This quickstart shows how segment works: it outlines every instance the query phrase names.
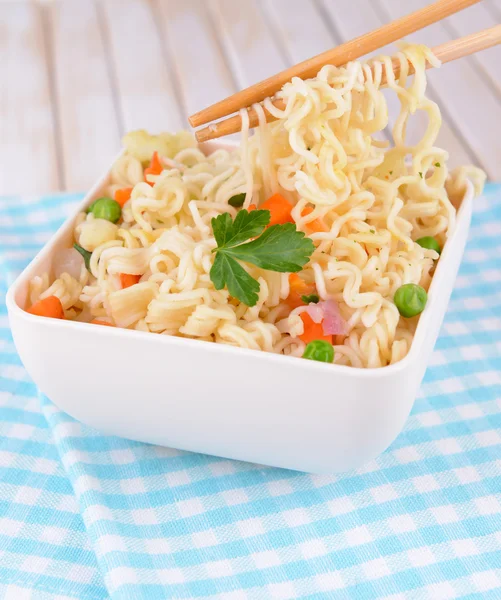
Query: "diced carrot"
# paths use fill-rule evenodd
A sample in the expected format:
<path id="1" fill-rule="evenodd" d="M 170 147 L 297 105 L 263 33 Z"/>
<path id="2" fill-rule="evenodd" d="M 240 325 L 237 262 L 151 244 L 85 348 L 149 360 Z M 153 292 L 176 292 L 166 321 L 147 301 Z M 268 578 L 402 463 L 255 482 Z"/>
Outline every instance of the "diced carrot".
<path id="1" fill-rule="evenodd" d="M 285 300 L 291 309 L 304 305 L 304 303 L 301 297 L 304 295 L 310 295 L 316 293 L 316 285 L 307 283 L 296 273 L 291 273 L 289 276 L 289 286 L 290 290 L 289 295 Z"/>
<path id="2" fill-rule="evenodd" d="M 127 274 L 121 273 L 120 276 L 120 280 L 122 288 L 122 289 L 127 288 L 138 283 L 141 277 L 140 275 Z"/>
<path id="3" fill-rule="evenodd" d="M 327 342 L 332 343 L 332 335 L 325 335 L 323 332 L 323 328 L 321 323 L 315 323 L 307 312 L 300 313 L 300 316 L 304 325 L 304 332 L 299 336 L 302 341 L 306 343 L 306 344 L 316 340 L 322 340 Z"/>
<path id="4" fill-rule="evenodd" d="M 133 188 L 131 187 L 127 187 L 129 188 L 125 188 L 117 189 L 115 192 L 115 196 L 114 198 L 117 203 L 122 207 L 124 206 L 126 202 L 130 199 Z"/>
<path id="5" fill-rule="evenodd" d="M 284 224 L 289 222 L 294 223 L 291 213 L 293 207 L 288 200 L 281 195 L 277 193 L 266 200 L 260 207 L 260 209 L 270 211 L 270 225 L 280 224 Z"/>
<path id="6" fill-rule="evenodd" d="M 26 312 L 39 316 L 49 317 L 53 318 L 64 319 L 64 311 L 61 302 L 59 298 L 55 296 L 50 296 L 46 298 L 38 301 L 33 304 Z"/>
<path id="7" fill-rule="evenodd" d="M 248 212 L 250 212 L 257 209 L 257 207 L 254 203 L 250 204 L 248 208 Z"/>
<path id="8" fill-rule="evenodd" d="M 111 323 L 97 319 L 95 319 L 89 322 L 92 324 L 94 324 L 106 326 L 115 327 L 115 325 Z"/>
<path id="9" fill-rule="evenodd" d="M 329 231 L 328 227 L 320 217 L 306 224 L 306 228 L 311 232 L 315 233 L 320 232 L 325 232 Z M 306 206 L 301 213 L 302 217 L 312 213 L 314 209 L 310 206 Z"/>
<path id="10" fill-rule="evenodd" d="M 155 185 L 147 180 L 147 175 L 160 175 L 164 168 L 161 162 L 157 151 L 155 151 L 152 156 L 149 167 L 144 169 L 144 177 L 146 182 L 150 183 L 150 185 Z"/>

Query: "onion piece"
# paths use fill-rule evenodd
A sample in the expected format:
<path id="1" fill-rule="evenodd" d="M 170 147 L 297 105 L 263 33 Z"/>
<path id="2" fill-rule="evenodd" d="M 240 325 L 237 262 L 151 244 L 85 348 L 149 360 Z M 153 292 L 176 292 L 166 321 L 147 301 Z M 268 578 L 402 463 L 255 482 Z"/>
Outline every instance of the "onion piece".
<path id="1" fill-rule="evenodd" d="M 78 280 L 80 279 L 82 268 L 85 265 L 83 256 L 74 248 L 66 248 L 57 253 L 54 259 L 53 265 L 54 275 L 57 280 L 63 273 L 67 273 L 72 277 Z"/>
<path id="2" fill-rule="evenodd" d="M 332 299 L 321 302 L 322 305 L 324 316 L 322 323 L 323 331 L 325 335 L 346 335 L 347 331 L 346 323 L 340 313 L 338 304 Z"/>
<path id="3" fill-rule="evenodd" d="M 347 325 L 340 313 L 338 304 L 333 299 L 329 299 L 318 303 L 310 303 L 307 308 L 306 311 L 314 323 L 322 323 L 322 326 L 324 335 L 346 335 L 347 331 Z"/>
<path id="4" fill-rule="evenodd" d="M 307 308 L 306 311 L 314 323 L 321 323 L 324 318 L 323 301 L 318 303 L 310 303 Z"/>

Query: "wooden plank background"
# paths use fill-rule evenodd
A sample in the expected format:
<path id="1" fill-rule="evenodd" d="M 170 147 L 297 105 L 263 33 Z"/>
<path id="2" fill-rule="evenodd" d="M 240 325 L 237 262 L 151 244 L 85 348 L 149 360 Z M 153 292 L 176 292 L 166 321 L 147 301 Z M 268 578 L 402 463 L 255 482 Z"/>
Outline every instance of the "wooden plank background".
<path id="1" fill-rule="evenodd" d="M 285 0 L 2 0 L 0 4 L 0 194 L 26 193 L 33 194 L 64 190 L 86 190 L 118 151 L 121 135 L 129 129 L 178 130 L 187 126 L 187 115 L 253 82 L 423 5 L 430 0 Z M 492 180 L 501 180 L 501 46 L 430 72 L 429 94 L 442 108 L 444 125 L 438 142 L 451 153 L 451 165 L 472 162 L 482 166 Z M 501 0 L 486 0 L 409 38 L 432 46 L 501 22 Z M 395 118 L 396 102 L 391 100 L 391 121 Z"/>

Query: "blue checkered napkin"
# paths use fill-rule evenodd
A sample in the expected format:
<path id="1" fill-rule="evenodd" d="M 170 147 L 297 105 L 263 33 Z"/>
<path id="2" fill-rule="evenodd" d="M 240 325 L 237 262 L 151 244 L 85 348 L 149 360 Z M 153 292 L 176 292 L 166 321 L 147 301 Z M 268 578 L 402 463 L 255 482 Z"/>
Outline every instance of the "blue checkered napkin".
<path id="1" fill-rule="evenodd" d="M 477 201 L 470 242 L 445 323 L 423 385 L 406 428 L 387 452 L 361 470 L 340 476 L 313 476 L 161 448 L 104 436 L 72 420 L 43 397 L 42 404 L 58 450 L 79 501 L 85 526 L 109 593 L 114 600 L 213 599 L 230 600 L 318 598 L 350 599 L 435 600 L 458 598 L 501 599 L 501 317 L 501 187 L 490 186 L 484 198 Z"/>
<path id="2" fill-rule="evenodd" d="M 49 428 L 42 412 L 35 387 L 28 377 L 16 353 L 8 327 L 4 298 L 7 282 L 12 280 L 17 269 L 23 266 L 53 230 L 53 223 L 44 224 L 41 210 L 32 211 L 30 198 L 23 206 L 17 199 L 0 199 L 0 598 L 10 600 L 43 600 L 51 598 L 101 599 L 107 596 L 71 484 L 62 465 Z M 58 222 L 67 208 L 66 197 L 59 200 Z M 19 221 L 25 224 L 24 230 L 17 231 Z M 25 219 L 28 209 L 32 219 Z"/>

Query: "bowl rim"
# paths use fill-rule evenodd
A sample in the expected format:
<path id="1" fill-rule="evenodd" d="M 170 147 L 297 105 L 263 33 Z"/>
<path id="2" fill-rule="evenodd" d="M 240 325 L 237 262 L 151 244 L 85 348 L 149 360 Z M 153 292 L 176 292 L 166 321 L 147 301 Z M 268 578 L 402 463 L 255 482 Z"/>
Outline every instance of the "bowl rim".
<path id="1" fill-rule="evenodd" d="M 357 367 L 335 364 L 328 364 L 310 360 L 298 361 L 296 357 L 223 344 L 211 343 L 196 339 L 165 335 L 122 328 L 95 327 L 89 330 L 90 323 L 75 321 L 43 318 L 29 313 L 19 306 L 15 299 L 19 287 L 24 283 L 29 284 L 29 280 L 33 277 L 39 263 L 50 256 L 59 239 L 72 227 L 77 214 L 87 207 L 91 198 L 99 192 L 109 177 L 111 167 L 117 158 L 124 154 L 122 149 L 115 157 L 105 172 L 89 190 L 71 213 L 9 287 L 6 296 L 6 304 L 9 314 L 24 319 L 29 323 L 43 323 L 47 326 L 57 328 L 72 328 L 77 331 L 94 331 L 96 335 L 116 337 L 143 336 L 152 342 L 174 346 L 180 345 L 202 350 L 201 341 L 206 345 L 205 351 L 228 353 L 236 353 L 242 357 L 254 358 L 258 360 L 277 361 L 307 370 L 329 369 L 332 374 L 341 373 L 373 378 L 391 376 L 405 369 L 418 359 L 418 354 L 424 342 L 434 306 L 435 291 L 438 286 L 441 275 L 447 268 L 454 241 L 459 234 L 458 230 L 469 205 L 475 196 L 473 183 L 469 180 L 466 181 L 466 189 L 457 213 L 453 232 L 446 241 L 432 279 L 428 292 L 429 299 L 424 310 L 421 314 L 413 337 L 410 349 L 404 358 L 393 364 L 377 368 Z M 215 150 L 223 147 L 237 148 L 237 143 L 229 142 L 222 144 L 208 142 L 198 147 Z"/>

